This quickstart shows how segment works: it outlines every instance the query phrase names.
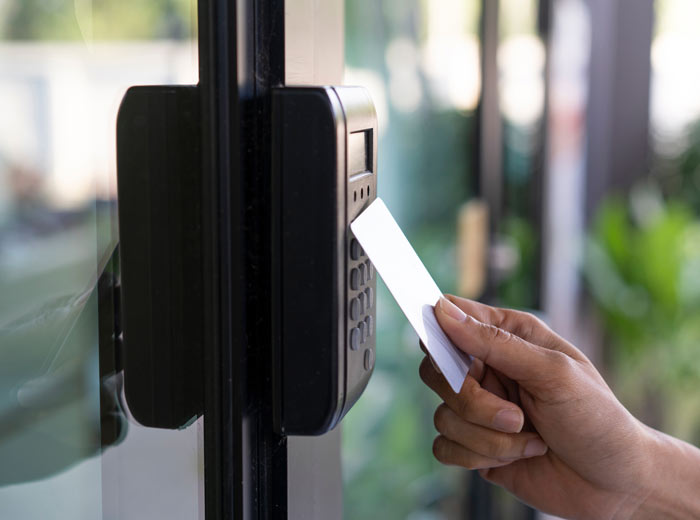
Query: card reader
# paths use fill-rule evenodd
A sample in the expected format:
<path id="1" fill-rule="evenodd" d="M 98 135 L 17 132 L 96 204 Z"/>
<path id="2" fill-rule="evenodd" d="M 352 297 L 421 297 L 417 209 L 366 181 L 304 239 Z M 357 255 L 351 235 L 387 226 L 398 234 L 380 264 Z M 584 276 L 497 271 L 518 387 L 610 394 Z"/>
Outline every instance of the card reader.
<path id="1" fill-rule="evenodd" d="M 349 225 L 377 196 L 377 121 L 375 109 L 367 91 L 360 87 L 285 87 L 272 90 L 273 196 L 280 213 L 272 215 L 273 241 L 273 341 L 274 349 L 273 386 L 274 420 L 277 431 L 287 435 L 320 435 L 334 428 L 363 392 L 374 368 L 376 347 L 376 275 L 374 267 L 350 231 Z"/>

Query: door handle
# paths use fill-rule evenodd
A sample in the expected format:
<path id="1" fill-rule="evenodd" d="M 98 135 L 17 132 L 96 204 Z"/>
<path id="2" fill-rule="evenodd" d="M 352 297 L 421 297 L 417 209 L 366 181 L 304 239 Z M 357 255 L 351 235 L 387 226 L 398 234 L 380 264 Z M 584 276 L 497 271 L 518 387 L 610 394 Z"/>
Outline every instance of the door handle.
<path id="1" fill-rule="evenodd" d="M 123 98 L 117 118 L 117 179 L 119 204 L 122 343 L 125 397 L 131 414 L 140 423 L 146 426 L 171 429 L 184 427 L 203 413 L 203 357 L 202 346 L 204 315 L 201 224 L 202 216 L 201 133 L 200 98 L 197 86 L 147 86 L 130 88 Z"/>

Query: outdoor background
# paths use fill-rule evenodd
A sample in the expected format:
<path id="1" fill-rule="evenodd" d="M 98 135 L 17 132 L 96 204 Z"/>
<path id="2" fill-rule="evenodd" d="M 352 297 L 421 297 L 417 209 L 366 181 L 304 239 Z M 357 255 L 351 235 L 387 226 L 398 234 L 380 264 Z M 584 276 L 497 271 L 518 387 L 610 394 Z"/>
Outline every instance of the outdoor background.
<path id="1" fill-rule="evenodd" d="M 484 252 L 488 266 L 484 289 L 471 294 L 493 304 L 533 310 L 590 355 L 626 406 L 648 423 L 696 444 L 700 443 L 700 153 L 700 74 L 693 61 L 700 48 L 700 5 L 694 0 L 661 0 L 636 3 L 554 0 L 547 14 L 536 0 L 499 0 L 496 36 L 483 33 L 483 2 L 475 0 L 346 1 L 346 82 L 368 85 L 380 112 L 379 191 L 444 293 L 475 286 L 459 279 L 479 277 L 478 268 L 460 263 L 459 252 L 465 247 L 462 226 L 474 232 L 469 215 L 479 214 L 476 198 L 486 202 L 491 212 L 490 246 Z M 432 458 L 433 412 L 439 401 L 419 381 L 417 371 L 422 355 L 415 336 L 383 285 L 379 294 L 377 368 L 365 394 L 343 423 L 343 466 L 345 478 L 345 518 L 354 519 L 531 518 L 533 513 L 515 504 L 503 493 L 478 484 L 471 473 L 441 466 Z M 480 107 L 483 85 L 497 89 L 496 125 L 501 129 L 498 161 L 500 194 L 490 201 L 483 169 L 493 162 L 478 140 L 486 117 L 493 117 L 493 107 Z M 496 54 L 496 75 L 483 63 L 484 54 Z M 609 141 L 607 150 L 592 134 Z"/>

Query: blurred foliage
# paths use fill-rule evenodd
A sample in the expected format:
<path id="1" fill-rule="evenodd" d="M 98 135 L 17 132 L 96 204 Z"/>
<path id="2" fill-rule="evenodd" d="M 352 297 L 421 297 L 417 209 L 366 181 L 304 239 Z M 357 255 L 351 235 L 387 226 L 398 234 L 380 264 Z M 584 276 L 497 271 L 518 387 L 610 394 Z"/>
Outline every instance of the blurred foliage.
<path id="1" fill-rule="evenodd" d="M 377 313 L 378 356 L 374 374 L 365 393 L 343 422 L 343 467 L 345 483 L 345 519 L 362 518 L 402 519 L 417 515 L 421 518 L 446 518 L 440 513 L 445 501 L 449 502 L 466 482 L 459 469 L 442 467 L 432 456 L 432 442 L 436 434 L 433 425 L 433 414 L 440 399 L 423 385 L 418 376 L 418 367 L 423 357 L 416 337 L 385 285 L 380 280 L 378 284 Z M 448 290 L 454 288 L 454 237 L 453 222 L 433 220 L 431 224 L 418 229 L 412 228 L 409 238 L 440 286 Z"/>
<path id="2" fill-rule="evenodd" d="M 343 467 L 345 482 L 345 519 L 362 518 L 403 519 L 421 510 L 424 515 L 437 508 L 441 500 L 452 494 L 460 483 L 458 470 L 450 470 L 439 465 L 432 456 L 431 445 L 436 434 L 432 424 L 432 415 L 439 402 L 438 398 L 421 383 L 417 373 L 418 365 L 423 357 L 411 330 L 384 285 L 380 282 L 378 289 L 378 363 L 365 393 L 343 422 Z"/>
<path id="3" fill-rule="evenodd" d="M 686 202 L 695 212 L 700 213 L 700 120 L 689 127 L 684 135 L 686 146 L 682 146 L 680 152 L 675 155 L 658 157 L 655 175 L 659 180 L 662 191 L 669 197 Z"/>
<path id="4" fill-rule="evenodd" d="M 500 251 L 512 257 L 512 265 L 504 266 L 494 265 L 495 293 L 496 300 L 492 303 L 507 307 L 537 310 L 540 304 L 539 298 L 540 286 L 540 233 L 539 226 L 542 183 L 541 176 L 544 138 L 543 119 L 539 118 L 532 126 L 520 126 L 504 120 L 503 173 L 503 214 L 498 231 L 498 242 Z"/>
<path id="5" fill-rule="evenodd" d="M 473 195 L 476 114 L 459 111 L 440 101 L 421 65 L 421 50 L 426 41 L 429 14 L 440 2 L 385 0 L 359 0 L 346 3 L 346 61 L 349 67 L 371 74 L 384 89 L 389 105 L 388 126 L 379 138 L 379 192 L 443 292 L 456 291 L 456 264 L 455 243 L 457 210 Z M 423 355 L 416 344 L 418 340 L 385 287 L 380 284 L 378 300 L 377 361 L 375 372 L 363 396 L 343 422 L 343 463 L 345 483 L 345 519 L 424 519 L 456 518 L 465 515 L 464 504 L 469 502 L 470 473 L 440 465 L 433 459 L 431 447 L 435 433 L 432 416 L 439 400 L 422 384 L 416 373 Z M 501 230 L 513 247 L 520 262 L 501 287 L 501 296 L 516 306 L 529 306 L 537 299 L 538 239 L 531 220 L 538 202 L 522 193 L 536 193 L 537 146 L 541 141 L 540 127 L 510 129 L 505 147 L 506 202 L 510 211 Z M 395 72 L 390 65 L 390 46 L 399 41 L 416 52 L 415 66 L 402 62 L 404 74 L 417 74 L 421 92 L 417 108 L 406 111 L 395 106 Z M 493 494 L 497 503 L 491 505 L 494 517 L 502 517 L 497 512 L 523 509 L 505 494 Z M 479 3 L 466 10 L 465 30 L 477 32 Z"/>
<path id="6" fill-rule="evenodd" d="M 65 40 L 70 41 L 88 39 L 103 40 L 126 39 L 182 39 L 192 37 L 196 28 L 196 3 L 191 0 L 5 0 L 0 11 L 0 38 L 12 40 Z"/>
<path id="7" fill-rule="evenodd" d="M 466 472 L 440 465 L 432 456 L 432 442 L 436 435 L 432 416 L 440 400 L 418 379 L 418 367 L 423 357 L 415 334 L 381 280 L 378 285 L 377 312 L 377 360 L 373 376 L 366 391 L 343 422 L 344 518 L 349 520 L 370 518 L 395 519 L 415 518 L 436 519 L 453 517 L 446 512 L 454 503 L 460 503 L 467 487 Z M 409 112 L 398 110 L 387 94 L 389 128 L 380 134 L 378 190 L 437 283 L 446 292 L 454 292 L 456 286 L 455 259 L 455 220 L 459 206 L 469 198 L 475 115 L 441 107 L 431 97 L 427 80 L 417 68 L 423 88 L 419 106 Z M 385 58 L 386 47 L 398 38 L 409 39 L 420 49 L 425 14 L 422 2 L 360 0 L 346 3 L 346 61 L 348 66 L 374 74 L 385 90 L 389 91 L 390 73 Z"/>
<path id="8" fill-rule="evenodd" d="M 522 217 L 513 216 L 503 219 L 501 234 L 506 246 L 514 256 L 514 265 L 503 278 L 498 281 L 497 288 L 497 296 L 499 304 L 507 307 L 535 309 L 537 304 L 539 269 L 539 238 L 532 221 Z"/>
<path id="9" fill-rule="evenodd" d="M 618 393 L 628 407 L 647 422 L 692 442 L 700 442 L 700 398 L 697 389 L 700 379 L 700 365 L 697 361 L 700 351 L 700 221 L 698 217 L 699 206 L 692 207 L 681 194 L 663 194 L 654 185 L 646 184 L 634 189 L 627 200 L 610 198 L 598 210 L 587 243 L 584 270 L 593 299 L 603 318 L 609 342 L 609 359 Z"/>

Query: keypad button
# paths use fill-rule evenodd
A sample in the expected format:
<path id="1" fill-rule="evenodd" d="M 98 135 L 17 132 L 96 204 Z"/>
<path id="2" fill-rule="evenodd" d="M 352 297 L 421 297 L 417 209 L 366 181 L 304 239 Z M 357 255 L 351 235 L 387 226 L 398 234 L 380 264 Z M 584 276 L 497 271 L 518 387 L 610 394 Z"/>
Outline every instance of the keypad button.
<path id="1" fill-rule="evenodd" d="M 361 321 L 358 325 L 358 327 L 360 331 L 360 342 L 364 344 L 368 337 L 367 326 L 365 322 Z"/>
<path id="2" fill-rule="evenodd" d="M 374 297 L 373 290 L 371 287 L 367 287 L 364 292 L 365 296 L 365 302 L 367 311 L 368 311 L 373 307 L 374 303 Z"/>
<path id="3" fill-rule="evenodd" d="M 366 267 L 366 277 L 368 281 L 373 279 L 375 274 L 374 272 L 375 270 L 373 265 L 368 259 L 365 263 Z"/>
<path id="4" fill-rule="evenodd" d="M 359 318 L 360 314 L 360 303 L 357 298 L 353 298 L 350 302 L 350 316 L 352 320 L 356 320 Z"/>
<path id="5" fill-rule="evenodd" d="M 359 347 L 361 340 L 362 335 L 361 331 L 357 328 L 353 328 L 350 332 L 350 348 L 353 350 L 357 350 Z"/>
<path id="6" fill-rule="evenodd" d="M 356 268 L 352 268 L 350 272 L 350 286 L 352 290 L 356 290 L 359 288 L 360 284 L 359 279 L 360 281 L 360 273 L 358 269 Z"/>
<path id="7" fill-rule="evenodd" d="M 375 357 L 374 352 L 371 348 L 367 348 L 365 351 L 364 356 L 364 368 L 368 371 L 372 369 L 374 365 Z"/>
<path id="8" fill-rule="evenodd" d="M 350 254 L 352 259 L 354 260 L 358 260 L 362 254 L 362 249 L 359 243 L 356 239 L 352 239 L 350 246 Z"/>
<path id="9" fill-rule="evenodd" d="M 367 332 L 367 336 L 370 337 L 373 335 L 373 317 L 371 316 L 367 316 L 364 321 L 366 325 Z"/>
<path id="10" fill-rule="evenodd" d="M 360 314 L 364 314 L 366 305 L 365 304 L 366 296 L 365 294 L 361 292 L 362 293 L 358 294 L 357 299 L 359 302 L 359 312 Z"/>
<path id="11" fill-rule="evenodd" d="M 359 279 L 360 285 L 364 285 L 366 280 L 366 267 L 363 263 L 358 266 L 359 275 Z"/>

